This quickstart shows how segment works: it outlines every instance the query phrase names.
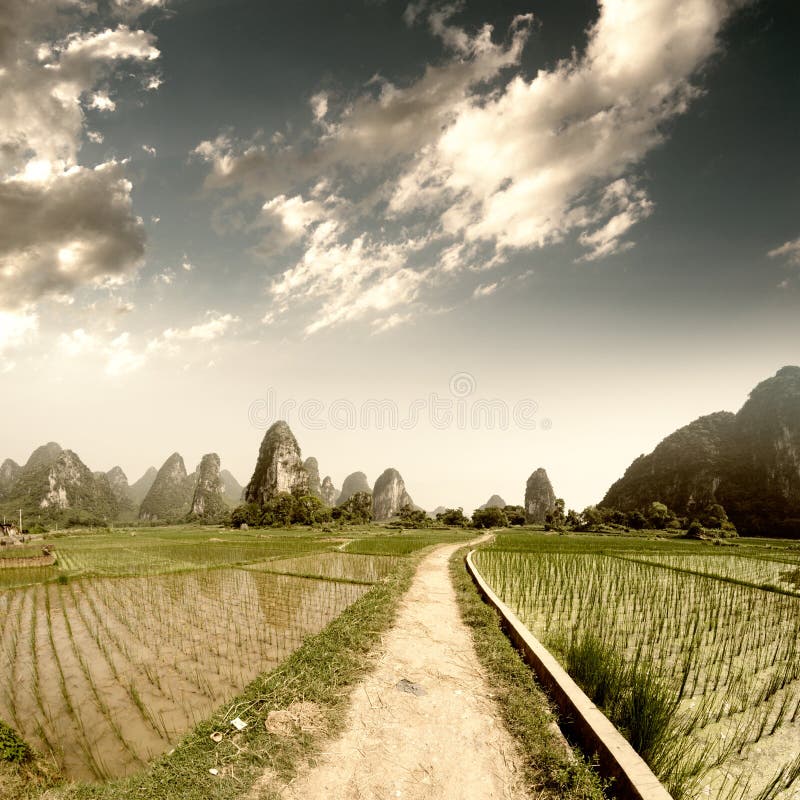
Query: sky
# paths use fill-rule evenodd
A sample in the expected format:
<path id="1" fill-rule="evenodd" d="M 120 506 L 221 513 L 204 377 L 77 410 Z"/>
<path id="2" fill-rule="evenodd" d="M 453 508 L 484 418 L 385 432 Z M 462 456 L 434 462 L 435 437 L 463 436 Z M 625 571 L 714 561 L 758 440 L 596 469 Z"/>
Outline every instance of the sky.
<path id="1" fill-rule="evenodd" d="M 701 414 L 740 408 L 752 388 L 785 364 L 800 364 L 800 100 L 799 5 L 788 0 L 526 0 L 401 1 L 387 0 L 6 0 L 0 9 L 0 371 L 1 455 L 23 463 L 33 448 L 52 439 L 73 450 L 95 471 L 121 465 L 131 482 L 178 450 L 191 471 L 205 452 L 216 452 L 242 484 L 249 480 L 266 426 L 287 418 L 302 448 L 339 487 L 346 474 L 362 469 L 372 482 L 387 466 L 398 468 L 418 505 L 475 508 L 495 493 L 521 504 L 528 474 L 543 466 L 569 508 L 595 504 L 635 457 Z"/>

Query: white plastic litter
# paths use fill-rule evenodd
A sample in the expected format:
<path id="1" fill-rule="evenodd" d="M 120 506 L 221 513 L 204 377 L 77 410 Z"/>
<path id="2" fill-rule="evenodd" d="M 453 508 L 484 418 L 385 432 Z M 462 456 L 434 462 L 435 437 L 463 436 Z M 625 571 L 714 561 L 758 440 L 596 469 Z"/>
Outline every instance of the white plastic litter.
<path id="1" fill-rule="evenodd" d="M 241 718 L 237 717 L 231 721 L 231 725 L 238 731 L 244 730 L 247 726 L 247 722 L 243 721 Z"/>

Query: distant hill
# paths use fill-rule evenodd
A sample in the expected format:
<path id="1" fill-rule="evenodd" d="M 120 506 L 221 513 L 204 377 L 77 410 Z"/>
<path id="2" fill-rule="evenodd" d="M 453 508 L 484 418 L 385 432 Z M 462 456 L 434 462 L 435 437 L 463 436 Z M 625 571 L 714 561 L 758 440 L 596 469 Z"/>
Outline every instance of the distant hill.
<path id="1" fill-rule="evenodd" d="M 220 458 L 215 452 L 203 456 L 197 470 L 190 510 L 191 518 L 208 522 L 215 522 L 223 520 L 228 514 L 229 508 L 224 498 L 225 488 L 220 473 Z"/>
<path id="2" fill-rule="evenodd" d="M 118 501 L 105 474 L 97 476 L 83 463 L 77 454 L 52 442 L 36 449 L 23 467 L 16 471 L 16 477 L 13 482 L 4 492 L 1 506 L 4 514 L 15 515 L 21 508 L 23 513 L 23 525 L 27 527 L 38 522 L 49 524 L 85 523 L 90 524 L 108 524 L 118 517 L 120 509 Z"/>
<path id="3" fill-rule="evenodd" d="M 11 459 L 6 459 L 0 466 L 0 503 L 8 496 L 14 484 L 19 477 L 23 468 Z"/>
<path id="4" fill-rule="evenodd" d="M 116 466 L 104 474 L 104 475 L 119 505 L 119 517 L 128 520 L 132 520 L 135 516 L 138 509 L 138 503 L 134 502 L 129 484 L 126 475 L 120 466 Z"/>
<path id="5" fill-rule="evenodd" d="M 139 507 L 155 481 L 158 472 L 156 468 L 151 466 L 146 471 L 140 478 L 129 487 L 130 496 L 135 506 Z"/>
<path id="6" fill-rule="evenodd" d="M 372 491 L 366 476 L 363 472 L 357 471 L 347 476 L 343 483 L 341 491 L 336 501 L 337 505 L 343 505 L 350 497 L 359 492 L 371 493 Z"/>
<path id="7" fill-rule="evenodd" d="M 493 494 L 486 503 L 484 503 L 479 509 L 494 508 L 504 508 L 507 504 L 503 498 L 496 494 Z"/>
<path id="8" fill-rule="evenodd" d="M 800 537 L 800 366 L 787 366 L 755 387 L 738 413 L 719 412 L 702 417 L 665 438 L 650 454 L 640 456 L 628 468 L 622 478 L 612 485 L 601 502 L 602 506 L 631 510 L 643 509 L 653 501 L 663 502 L 677 515 L 691 517 L 701 512 L 708 504 L 721 503 L 740 532 L 751 534 Z"/>
<path id="9" fill-rule="evenodd" d="M 276 422 L 267 430 L 261 444 L 257 461 L 253 475 L 245 490 L 245 501 L 262 506 L 280 492 L 298 492 L 304 494 L 308 492 L 309 478 L 302 459 L 300 448 L 288 424 L 281 420 Z"/>
<path id="10" fill-rule="evenodd" d="M 388 520 L 402 508 L 407 505 L 414 507 L 413 501 L 407 490 L 403 479 L 398 471 L 393 468 L 388 468 L 377 479 L 374 487 L 372 500 L 373 504 L 373 520 L 382 521 Z"/>
<path id="11" fill-rule="evenodd" d="M 236 479 L 228 469 L 222 469 L 219 474 L 223 485 L 224 491 L 223 496 L 228 506 L 235 507 L 241 503 L 243 498 L 244 488 Z"/>
<path id="12" fill-rule="evenodd" d="M 144 521 L 157 522 L 176 522 L 186 517 L 190 510 L 195 484 L 195 477 L 187 475 L 183 458 L 176 452 L 169 457 L 159 470 L 153 483 L 139 508 L 139 518 Z"/>

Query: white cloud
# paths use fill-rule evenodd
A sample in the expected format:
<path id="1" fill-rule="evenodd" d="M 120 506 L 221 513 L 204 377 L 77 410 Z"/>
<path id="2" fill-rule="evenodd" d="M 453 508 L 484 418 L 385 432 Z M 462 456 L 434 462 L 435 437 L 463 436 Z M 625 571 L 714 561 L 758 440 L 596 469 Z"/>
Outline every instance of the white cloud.
<path id="1" fill-rule="evenodd" d="M 271 314 L 287 309 L 291 302 L 307 301 L 318 305 L 313 321 L 306 326 L 306 333 L 311 334 L 330 326 L 366 316 L 373 312 L 383 312 L 414 300 L 427 276 L 426 272 L 406 268 L 405 263 L 409 255 L 424 246 L 424 240 L 409 239 L 394 243 L 374 243 L 366 234 L 348 239 L 346 232 L 334 219 L 318 224 L 310 236 L 301 260 L 273 281 L 269 290 L 275 304 Z"/>
<path id="2" fill-rule="evenodd" d="M 27 309 L 14 312 L 0 310 L 0 358 L 8 352 L 18 348 L 30 342 L 38 332 L 39 319 L 38 314 Z"/>
<path id="3" fill-rule="evenodd" d="M 285 141 L 237 140 L 230 132 L 200 143 L 193 152 L 211 166 L 205 184 L 210 189 L 238 189 L 242 198 L 260 196 L 263 212 L 277 217 L 290 240 L 303 242 L 304 256 L 271 284 L 271 316 L 297 304 L 312 306 L 308 333 L 348 320 L 416 303 L 424 286 L 458 278 L 466 270 L 501 268 L 514 252 L 546 247 L 572 236 L 587 249 L 581 260 L 597 260 L 630 249 L 633 227 L 653 213 L 655 208 L 635 176 L 644 157 L 665 138 L 665 124 L 686 110 L 699 91 L 691 82 L 717 46 L 719 28 L 741 0 L 603 0 L 585 49 L 529 77 L 520 70 L 520 57 L 533 21 L 530 15 L 515 18 L 505 44 L 495 43 L 488 25 L 473 35 L 450 22 L 457 7 L 411 3 L 403 16 L 409 25 L 424 17 L 451 57 L 403 88 L 377 76 L 353 102 L 334 114 L 325 103 L 323 126 L 315 128 L 316 144 L 310 148 Z M 312 200 L 303 200 L 308 185 L 322 176 L 337 185 L 379 185 L 342 214 L 323 218 Z M 414 240 L 424 241 L 432 267 L 411 267 L 422 248 L 410 245 L 409 226 L 415 226 Z"/>
<path id="4" fill-rule="evenodd" d="M 487 102 L 475 97 L 436 142 L 418 155 L 412 167 L 402 175 L 390 207 L 399 214 L 422 208 L 440 207 L 444 230 L 467 241 L 488 241 L 502 249 L 535 249 L 561 240 L 572 230 L 582 231 L 581 241 L 591 250 L 586 258 L 598 258 L 624 247 L 620 237 L 653 210 L 643 193 L 620 202 L 612 218 L 600 219 L 611 208 L 607 198 L 617 190 L 618 182 L 662 139 L 661 124 L 685 110 L 696 91 L 688 81 L 714 49 L 718 28 L 734 4 L 705 0 L 644 0 L 634 3 L 623 0 L 605 0 L 585 54 L 564 61 L 528 80 L 519 74 Z"/>
<path id="5" fill-rule="evenodd" d="M 496 78 L 502 70 L 517 63 L 527 39 L 531 16 L 521 16 L 514 19 L 509 45 L 495 44 L 491 41 L 491 27 L 485 27 L 460 50 L 457 58 L 440 66 L 429 66 L 419 80 L 403 89 L 377 75 L 367 86 L 365 93 L 343 109 L 339 117 L 328 124 L 315 149 L 309 155 L 284 142 L 282 137 L 275 143 L 267 144 L 256 141 L 239 141 L 227 134 L 200 143 L 193 151 L 194 155 L 209 163 L 212 169 L 205 183 L 210 189 L 236 186 L 271 198 L 302 181 L 317 179 L 323 170 L 362 165 L 383 168 L 393 160 L 406 159 L 420 148 L 438 138 L 470 96 L 472 89 Z M 449 45 L 462 37 L 453 35 L 444 42 Z"/>
<path id="6" fill-rule="evenodd" d="M 328 96 L 326 92 L 319 92 L 311 97 L 310 104 L 314 118 L 317 122 L 321 122 L 326 116 L 328 112 Z"/>
<path id="7" fill-rule="evenodd" d="M 264 203 L 259 224 L 273 229 L 271 240 L 279 247 L 283 247 L 296 241 L 304 236 L 311 226 L 323 219 L 326 215 L 326 211 L 322 203 L 316 200 L 304 200 L 301 194 L 291 197 L 281 194 Z"/>
<path id="8" fill-rule="evenodd" d="M 786 242 L 785 243 L 771 250 L 767 254 L 769 258 L 780 258 L 785 259 L 788 264 L 800 266 L 800 237 Z"/>
<path id="9" fill-rule="evenodd" d="M 382 333 L 409 322 L 414 316 L 410 313 L 401 314 L 395 313 L 384 318 L 380 318 L 373 321 L 372 326 L 375 333 Z"/>
<path id="10" fill-rule="evenodd" d="M 120 61 L 150 63 L 159 56 L 152 34 L 123 25 L 96 32 L 82 32 L 84 6 L 71 0 L 9 0 L 0 28 L 0 65 L 4 69 L 0 110 L 0 217 L 5 221 L 0 232 L 0 308 L 16 309 L 50 294 L 67 295 L 84 285 L 95 286 L 122 281 L 141 264 L 144 252 L 143 223 L 131 212 L 131 185 L 124 174 L 124 162 L 113 161 L 93 168 L 79 165 L 77 157 L 84 135 L 92 142 L 102 143 L 102 134 L 85 130 L 85 107 L 113 112 L 115 105 L 107 89 L 97 89 L 98 82 L 108 83 Z"/>
<path id="11" fill-rule="evenodd" d="M 130 344 L 130 336 L 129 332 L 124 332 L 110 342 L 105 350 L 106 360 L 105 373 L 110 376 L 116 377 L 131 373 L 141 368 L 146 362 L 146 356 L 133 350 Z"/>
<path id="12" fill-rule="evenodd" d="M 58 343 L 60 350 L 68 356 L 75 357 L 96 350 L 98 346 L 98 342 L 94 335 L 88 333 L 82 328 L 78 328 L 69 333 L 63 333 L 59 336 Z"/>
<path id="13" fill-rule="evenodd" d="M 89 103 L 89 108 L 105 111 L 112 112 L 116 109 L 116 103 L 104 92 L 97 92 L 93 94 Z"/>
<path id="14" fill-rule="evenodd" d="M 626 179 L 622 178 L 607 186 L 598 205 L 598 216 L 606 218 L 606 222 L 592 231 L 584 231 L 579 238 L 580 243 L 590 249 L 581 260 L 594 260 L 608 256 L 616 252 L 622 252 L 633 247 L 633 242 L 622 242 L 622 238 L 633 225 L 649 216 L 653 210 L 653 205 L 643 190 L 635 188 Z"/>
<path id="15" fill-rule="evenodd" d="M 488 296 L 494 293 L 499 288 L 499 282 L 495 282 L 488 284 L 480 285 L 473 290 L 473 298 L 479 298 Z"/>
<path id="16" fill-rule="evenodd" d="M 403 18 L 407 25 L 412 26 L 421 14 L 427 4 L 427 0 L 418 0 L 418 2 L 412 2 L 408 4 L 403 14 Z"/>
<path id="17" fill-rule="evenodd" d="M 164 330 L 162 334 L 148 343 L 148 352 L 161 351 L 172 354 L 180 353 L 182 343 L 197 343 L 206 344 L 222 338 L 241 321 L 240 317 L 230 314 L 222 314 L 212 311 L 207 311 L 205 321 L 185 328 L 171 328 Z"/>

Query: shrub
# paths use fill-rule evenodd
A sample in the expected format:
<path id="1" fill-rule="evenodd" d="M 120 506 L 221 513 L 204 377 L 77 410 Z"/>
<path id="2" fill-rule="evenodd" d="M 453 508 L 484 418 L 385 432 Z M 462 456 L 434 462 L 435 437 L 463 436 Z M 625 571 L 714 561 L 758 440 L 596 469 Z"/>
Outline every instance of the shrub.
<path id="1" fill-rule="evenodd" d="M 21 763 L 29 760 L 32 756 L 33 752 L 29 745 L 11 728 L 0 720 L 0 761 L 15 763 Z"/>
<path id="2" fill-rule="evenodd" d="M 705 532 L 703 527 L 698 520 L 693 520 L 689 526 L 686 536 L 689 538 L 699 539 L 703 536 Z"/>

